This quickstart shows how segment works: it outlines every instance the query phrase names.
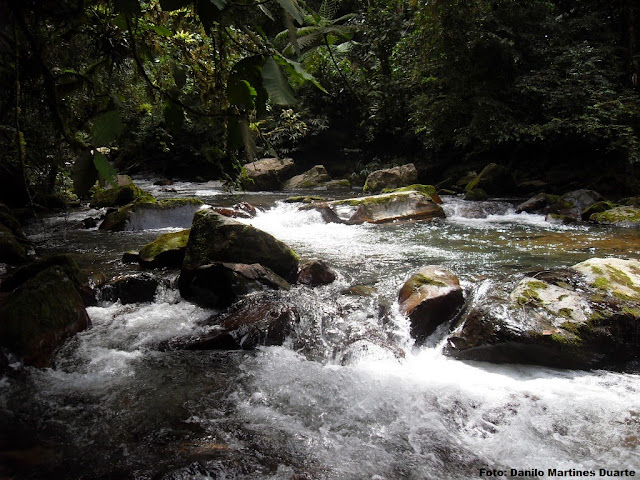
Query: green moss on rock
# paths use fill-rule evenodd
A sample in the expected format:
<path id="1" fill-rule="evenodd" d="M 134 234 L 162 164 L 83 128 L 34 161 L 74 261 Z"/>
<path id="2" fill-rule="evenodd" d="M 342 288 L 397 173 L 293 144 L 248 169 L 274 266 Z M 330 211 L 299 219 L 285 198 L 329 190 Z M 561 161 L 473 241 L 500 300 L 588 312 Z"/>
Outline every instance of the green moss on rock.
<path id="1" fill-rule="evenodd" d="M 191 230 L 187 229 L 176 232 L 172 232 L 161 235 L 141 249 L 138 256 L 140 263 L 148 267 L 172 267 L 179 268 L 182 264 L 189 236 Z"/>
<path id="2" fill-rule="evenodd" d="M 135 185 L 131 183 L 129 184 L 107 189 L 99 188 L 94 191 L 91 201 L 90 206 L 94 208 L 113 207 L 123 206 L 133 202 L 138 199 L 151 200 L 152 196 Z"/>
<path id="3" fill-rule="evenodd" d="M 600 213 L 595 213 L 590 216 L 589 219 L 597 223 L 631 227 L 640 227 L 640 208 L 631 206 L 621 206 L 609 209 Z"/>

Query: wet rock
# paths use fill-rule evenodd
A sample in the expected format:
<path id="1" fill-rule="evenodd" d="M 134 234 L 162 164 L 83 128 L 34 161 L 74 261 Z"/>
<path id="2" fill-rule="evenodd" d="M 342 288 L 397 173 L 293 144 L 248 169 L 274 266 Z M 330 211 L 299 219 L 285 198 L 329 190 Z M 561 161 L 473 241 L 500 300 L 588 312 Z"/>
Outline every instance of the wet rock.
<path id="1" fill-rule="evenodd" d="M 412 337 L 418 342 L 422 342 L 441 324 L 453 319 L 464 303 L 464 297 L 457 277 L 451 272 L 440 266 L 427 266 L 411 276 L 404 284 L 400 290 L 398 299 L 401 312 L 409 316 Z"/>
<path id="2" fill-rule="evenodd" d="M 317 187 L 318 190 L 350 190 L 352 187 L 351 182 L 347 179 L 334 179 L 336 180 L 331 180 L 324 183 Z"/>
<path id="3" fill-rule="evenodd" d="M 93 193 L 90 204 L 91 208 L 116 207 L 120 207 L 133 202 L 138 199 L 151 199 L 153 197 L 132 183 L 131 183 L 113 188 L 99 188 Z"/>
<path id="4" fill-rule="evenodd" d="M 430 220 L 436 218 L 444 218 L 445 214 L 442 208 L 433 201 L 430 196 L 426 196 L 416 190 L 392 193 L 334 201 L 325 204 L 336 213 L 338 217 L 348 224 L 375 223 L 385 223 L 400 220 Z"/>
<path id="5" fill-rule="evenodd" d="M 593 222 L 605 225 L 613 225 L 621 227 L 634 228 L 640 228 L 640 208 L 631 206 L 618 206 L 598 213 L 594 213 L 588 217 Z"/>
<path id="6" fill-rule="evenodd" d="M 244 189 L 249 191 L 272 190 L 280 190 L 283 183 L 295 165 L 291 158 L 277 159 L 279 158 L 265 158 L 263 159 L 243 165 L 243 170 L 247 175 L 240 178 L 241 185 Z"/>
<path id="7" fill-rule="evenodd" d="M 262 346 L 282 345 L 286 339 L 293 331 L 294 326 L 299 322 L 299 315 L 297 309 L 294 305 L 277 301 L 263 300 L 249 300 L 240 304 L 230 312 L 219 317 L 212 319 L 215 323 L 215 329 L 207 334 L 194 338 L 180 340 L 169 345 L 169 348 L 175 348 L 191 350 L 230 349 L 241 349 L 250 350 Z"/>
<path id="8" fill-rule="evenodd" d="M 152 242 L 148 243 L 142 248 L 137 256 L 137 259 L 141 265 L 147 268 L 180 268 L 183 262 L 190 231 L 191 230 L 187 229 L 176 232 L 172 232 L 161 235 Z"/>
<path id="9" fill-rule="evenodd" d="M 37 272 L 33 277 L 26 279 L 19 284 L 0 306 L 0 345 L 20 358 L 27 365 L 38 367 L 50 366 L 54 353 L 70 336 L 89 327 L 90 323 L 83 301 L 77 289 L 77 282 L 69 276 L 62 266 L 54 265 Z"/>
<path id="10" fill-rule="evenodd" d="M 511 173 L 506 167 L 492 163 L 490 163 L 472 180 L 465 186 L 465 198 L 471 200 L 483 200 L 490 196 L 494 196 L 508 194 L 514 191 L 515 187 L 515 182 Z M 479 190 L 482 192 L 473 192 Z"/>
<path id="11" fill-rule="evenodd" d="M 156 180 L 154 183 L 154 185 L 159 186 L 170 186 L 174 184 L 175 183 L 171 180 L 167 178 L 163 178 L 163 179 Z"/>
<path id="12" fill-rule="evenodd" d="M 601 213 L 616 207 L 618 205 L 612 202 L 606 201 L 600 201 L 596 202 L 585 209 L 581 214 L 581 220 L 588 221 L 593 214 Z"/>
<path id="13" fill-rule="evenodd" d="M 119 301 L 123 304 L 153 302 L 157 288 L 159 284 L 159 280 L 152 275 L 146 272 L 137 274 L 125 275 L 114 278 L 100 289 L 100 296 L 102 300 L 112 302 Z"/>
<path id="14" fill-rule="evenodd" d="M 299 175 L 293 177 L 286 181 L 283 186 L 283 190 L 292 190 L 318 187 L 332 179 L 323 165 L 315 165 L 314 167 Z"/>
<path id="15" fill-rule="evenodd" d="M 440 197 L 437 192 L 436 187 L 432 185 L 417 184 L 413 184 L 408 186 L 394 189 L 383 189 L 382 193 L 395 193 L 410 192 L 414 191 L 420 193 L 426 197 L 430 198 L 434 203 L 441 204 L 443 203 Z"/>
<path id="16" fill-rule="evenodd" d="M 336 280 L 336 272 L 332 269 L 331 269 L 327 263 L 321 260 L 313 260 L 303 264 L 300 268 L 298 275 L 297 283 L 304 284 L 313 287 L 329 284 Z"/>
<path id="17" fill-rule="evenodd" d="M 71 255 L 52 255 L 43 257 L 24 266 L 16 270 L 0 284 L 0 292 L 11 292 L 27 281 L 34 277 L 39 273 L 54 266 L 61 267 L 64 271 L 68 278 L 72 280 L 76 288 L 81 284 L 79 280 L 79 269 L 77 264 Z"/>
<path id="18" fill-rule="evenodd" d="M 196 198 L 190 198 L 170 199 L 158 201 L 152 199 L 140 199 L 117 210 L 108 212 L 100 226 L 99 230 L 120 231 L 125 231 L 172 227 L 181 228 L 188 228 L 191 224 L 194 214 L 202 207 L 203 202 Z"/>
<path id="19" fill-rule="evenodd" d="M 25 263 L 28 259 L 27 251 L 24 245 L 19 241 L 11 230 L 3 225 L 0 224 L 0 263 L 5 263 L 15 265 Z"/>
<path id="20" fill-rule="evenodd" d="M 295 252 L 286 245 L 269 234 L 254 227 L 223 216 L 209 210 L 202 210 L 195 215 L 186 249 L 183 268 L 183 272 L 196 269 L 201 266 L 216 262 L 242 263 L 249 264 L 258 263 L 270 269 L 278 275 L 289 281 L 295 280 L 298 268 L 298 258 Z"/>
<path id="21" fill-rule="evenodd" d="M 235 263 L 216 262 L 193 269 L 183 270 L 179 279 L 179 287 L 181 295 L 186 299 L 205 306 L 217 308 L 229 306 L 240 297 L 252 292 L 268 289 L 280 289 L 287 290 L 291 287 L 286 281 L 267 268 L 259 264 L 245 264 Z"/>
<path id="22" fill-rule="evenodd" d="M 560 215 L 566 216 L 576 220 L 581 220 L 583 211 L 595 203 L 603 200 L 603 196 L 593 190 L 581 189 L 566 193 L 559 198 L 557 207 L 554 212 Z"/>
<path id="23" fill-rule="evenodd" d="M 516 213 L 520 213 L 524 212 L 531 213 L 545 214 L 549 213 L 549 207 L 557 202 L 560 196 L 555 195 L 550 195 L 543 192 L 532 197 L 526 201 L 520 204 L 516 208 Z"/>
<path id="24" fill-rule="evenodd" d="M 374 193 L 379 192 L 386 188 L 397 188 L 407 186 L 413 184 L 417 181 L 418 175 L 415 165 L 411 163 L 404 165 L 387 169 L 383 169 L 372 172 L 366 179 L 363 191 L 369 193 Z"/>
<path id="25" fill-rule="evenodd" d="M 640 263 L 636 260 L 608 259 L 591 259 L 560 272 L 548 272 L 522 279 L 509 295 L 507 301 L 497 298 L 475 305 L 465 314 L 461 325 L 449 339 L 445 352 L 458 358 L 511 363 L 529 363 L 562 368 L 618 368 L 626 362 L 636 360 L 640 355 L 640 331 L 637 327 L 640 316 Z"/>
<path id="26" fill-rule="evenodd" d="M 313 196 L 304 195 L 300 196 L 292 196 L 287 198 L 282 202 L 289 203 L 301 203 L 310 204 L 318 202 L 323 202 L 324 198 L 317 196 Z"/>

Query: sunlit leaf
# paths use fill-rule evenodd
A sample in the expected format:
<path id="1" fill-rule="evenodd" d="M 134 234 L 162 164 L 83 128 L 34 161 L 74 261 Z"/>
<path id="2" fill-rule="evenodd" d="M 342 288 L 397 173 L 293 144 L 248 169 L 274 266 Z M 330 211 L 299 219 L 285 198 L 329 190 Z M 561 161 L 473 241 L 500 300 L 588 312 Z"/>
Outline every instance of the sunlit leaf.
<path id="1" fill-rule="evenodd" d="M 118 187 L 117 175 L 117 171 L 110 163 L 105 155 L 97 151 L 94 151 L 93 158 L 93 163 L 98 173 L 101 183 L 109 183 L 114 187 Z"/>
<path id="2" fill-rule="evenodd" d="M 164 26 L 160 25 L 154 25 L 150 28 L 159 35 L 167 37 L 171 37 L 173 34 L 170 29 Z"/>
<path id="3" fill-rule="evenodd" d="M 260 116 L 266 114 L 266 104 L 268 97 L 267 90 L 264 88 L 261 70 L 265 59 L 261 56 L 257 55 L 251 57 L 247 57 L 239 61 L 233 66 L 227 83 L 228 87 L 238 81 L 245 80 L 255 89 L 256 96 L 253 100 L 257 115 Z"/>
<path id="4" fill-rule="evenodd" d="M 229 79 L 227 90 L 227 97 L 230 103 L 239 107 L 240 108 L 244 108 L 253 109 L 255 105 L 255 99 L 257 96 L 257 92 L 247 80 L 239 79 Z"/>
<path id="5" fill-rule="evenodd" d="M 262 69 L 262 73 L 263 85 L 267 92 L 268 92 L 269 98 L 273 103 L 280 105 L 290 105 L 296 102 L 288 82 L 273 57 L 269 57 L 265 62 Z"/>
<path id="6" fill-rule="evenodd" d="M 279 55 L 273 57 L 278 64 L 284 67 L 289 75 L 301 81 L 309 81 L 322 91 L 328 93 L 320 84 L 315 78 L 314 76 L 304 69 L 302 65 L 298 62 L 296 62 Z"/>
<path id="7" fill-rule="evenodd" d="M 259 4 L 258 7 L 266 16 L 272 20 L 275 20 L 275 18 L 271 11 L 264 5 L 263 4 Z"/>
<path id="8" fill-rule="evenodd" d="M 227 1 L 225 0 L 210 0 L 219 10 L 223 10 L 226 6 L 227 5 Z"/>
<path id="9" fill-rule="evenodd" d="M 116 140 L 123 130 L 124 127 L 121 118 L 120 113 L 116 110 L 112 110 L 102 114 L 94 119 L 91 137 L 93 145 L 98 146 L 105 146 Z"/>

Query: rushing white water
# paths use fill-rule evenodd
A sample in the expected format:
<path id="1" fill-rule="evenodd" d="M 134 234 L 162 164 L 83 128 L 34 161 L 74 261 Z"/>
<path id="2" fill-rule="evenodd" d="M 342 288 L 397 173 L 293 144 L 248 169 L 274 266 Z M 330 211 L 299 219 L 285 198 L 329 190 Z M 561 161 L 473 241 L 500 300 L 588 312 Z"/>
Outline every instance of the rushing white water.
<path id="1" fill-rule="evenodd" d="M 621 245 L 637 245 L 623 254 L 640 257 L 636 236 L 627 241 L 624 234 L 549 224 L 539 215 L 515 214 L 508 201 L 476 204 L 449 197 L 445 202 L 448 219 L 429 222 L 353 226 L 324 223 L 318 213 L 279 202 L 247 221 L 292 246 L 303 259 L 323 258 L 339 272 L 336 283 L 314 289 L 300 286 L 281 294 L 280 300 L 295 303 L 302 319 L 285 346 L 261 348 L 256 353 L 167 351 L 158 348 L 164 341 L 205 332 L 204 321 L 214 312 L 183 301 L 175 290 L 162 288 L 152 304 L 106 304 L 88 309 L 94 327 L 76 336 L 57 356 L 56 369 L 33 371 L 26 382 L 8 379 L 0 380 L 0 409 L 20 419 L 35 417 L 43 436 L 62 440 L 66 466 L 57 465 L 56 478 L 101 478 L 398 479 L 478 479 L 482 468 L 522 469 L 557 470 L 635 469 L 640 476 L 640 376 L 630 373 L 570 371 L 520 365 L 501 365 L 458 361 L 442 355 L 441 348 L 448 326 L 440 327 L 425 346 L 415 347 L 408 333 L 408 320 L 398 313 L 396 298 L 404 279 L 425 264 L 442 264 L 460 275 L 466 294 L 481 302 L 485 295 L 514 285 L 527 268 L 567 266 L 597 254 L 613 255 Z M 368 296 L 353 296 L 348 288 L 365 284 L 373 293 Z M 131 243 L 137 232 L 107 236 Z M 188 194 L 205 189 L 189 184 Z"/>

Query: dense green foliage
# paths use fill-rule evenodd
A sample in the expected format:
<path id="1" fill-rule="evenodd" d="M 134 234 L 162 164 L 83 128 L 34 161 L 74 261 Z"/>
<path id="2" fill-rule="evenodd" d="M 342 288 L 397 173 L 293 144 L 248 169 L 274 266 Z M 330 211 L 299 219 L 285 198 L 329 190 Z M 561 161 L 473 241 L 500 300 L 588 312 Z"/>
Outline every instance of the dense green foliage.
<path id="1" fill-rule="evenodd" d="M 584 186 L 586 177 L 598 177 L 593 186 L 611 190 L 636 187 L 631 180 L 640 153 L 640 98 L 638 85 L 637 8 L 633 1 L 493 0 L 329 0 L 305 2 L 293 0 L 244 1 L 218 0 L 65 0 L 57 2 L 4 2 L 0 8 L 0 126 L 0 190 L 5 201 L 14 204 L 53 202 L 51 194 L 66 191 L 84 195 L 98 178 L 109 183 L 117 171 L 131 173 L 147 169 L 166 176 L 208 179 L 226 176 L 232 181 L 243 162 L 265 155 L 292 155 L 301 168 L 323 162 L 334 176 L 352 175 L 354 179 L 382 165 L 414 161 L 431 184 L 496 161 L 512 169 L 518 181 L 537 179 L 557 187 Z"/>

